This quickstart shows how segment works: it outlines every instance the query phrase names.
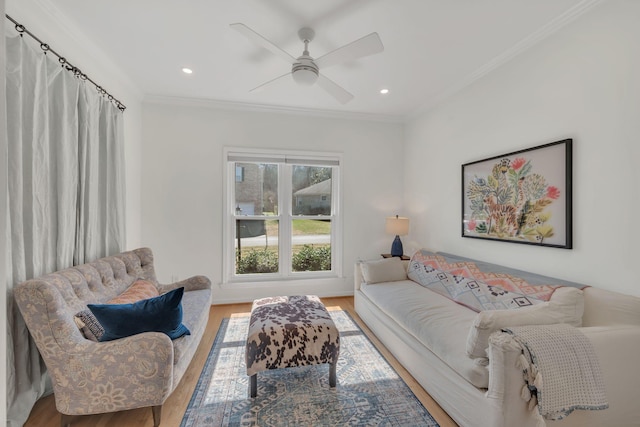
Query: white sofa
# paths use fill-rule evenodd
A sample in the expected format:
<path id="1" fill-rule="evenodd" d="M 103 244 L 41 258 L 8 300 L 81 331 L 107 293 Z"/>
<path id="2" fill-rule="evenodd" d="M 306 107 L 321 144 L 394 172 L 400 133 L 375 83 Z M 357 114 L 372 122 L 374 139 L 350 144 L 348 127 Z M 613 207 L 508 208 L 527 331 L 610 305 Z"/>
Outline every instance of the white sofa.
<path id="1" fill-rule="evenodd" d="M 422 386 L 460 426 L 522 427 L 533 426 L 592 427 L 601 426 L 640 426 L 640 406 L 637 402 L 637 386 L 640 375 L 637 366 L 637 359 L 640 354 L 640 298 L 591 287 L 583 288 L 577 310 L 582 314 L 580 331 L 588 337 L 598 358 L 603 375 L 609 408 L 604 410 L 576 410 L 561 421 L 547 421 L 539 414 L 537 408 L 529 411 L 527 403 L 521 397 L 521 391 L 525 385 L 522 370 L 515 365 L 522 351 L 514 340 L 506 338 L 504 332 L 496 332 L 489 337 L 488 359 L 473 359 L 467 355 L 467 338 L 478 313 L 408 279 L 396 277 L 378 269 L 378 283 L 366 283 L 363 274 L 363 261 L 355 265 L 355 282 L 354 299 L 357 313 L 373 332 Z M 541 276 L 495 266 L 502 271 L 509 270 L 510 274 L 522 273 L 529 279 Z M 451 259 L 466 259 L 444 253 Z M 405 270 L 409 262 L 403 261 Z"/>

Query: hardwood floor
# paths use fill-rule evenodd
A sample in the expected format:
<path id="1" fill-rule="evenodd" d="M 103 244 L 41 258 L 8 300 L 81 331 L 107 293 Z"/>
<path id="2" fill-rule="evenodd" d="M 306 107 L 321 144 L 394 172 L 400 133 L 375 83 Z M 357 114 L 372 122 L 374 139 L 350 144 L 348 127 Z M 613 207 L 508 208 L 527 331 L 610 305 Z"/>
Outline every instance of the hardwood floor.
<path id="1" fill-rule="evenodd" d="M 211 307 L 209 321 L 202 341 L 190 365 L 178 386 L 167 400 L 163 406 L 161 427 L 174 427 L 179 426 L 192 394 L 222 319 L 236 315 L 247 315 L 251 307 L 250 303 L 242 304 L 216 305 Z M 401 376 L 417 397 L 442 427 L 453 427 L 457 426 L 410 374 L 405 370 L 371 332 L 357 315 L 354 308 L 353 297 L 322 298 L 328 310 L 336 310 L 340 309 L 348 311 L 383 355 L 391 364 Z M 139 409 L 106 414 L 77 417 L 73 418 L 72 427 L 105 427 L 109 426 L 128 427 L 153 427 L 152 411 L 149 407 Z M 24 427 L 60 427 L 60 415 L 56 409 L 53 394 L 39 400 L 33 409 Z"/>

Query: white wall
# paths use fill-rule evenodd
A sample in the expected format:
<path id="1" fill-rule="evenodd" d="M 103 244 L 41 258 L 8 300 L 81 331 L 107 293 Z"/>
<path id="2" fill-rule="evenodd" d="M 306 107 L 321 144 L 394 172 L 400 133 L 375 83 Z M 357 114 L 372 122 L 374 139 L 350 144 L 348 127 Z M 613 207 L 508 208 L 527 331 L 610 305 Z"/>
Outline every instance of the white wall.
<path id="1" fill-rule="evenodd" d="M 388 252 L 392 238 L 384 234 L 384 217 L 399 212 L 402 205 L 402 124 L 313 117 L 265 112 L 228 111 L 200 105 L 183 105 L 155 102 L 145 104 L 143 111 L 142 224 L 142 243 L 154 250 L 157 275 L 162 283 L 175 278 L 183 279 L 196 274 L 204 274 L 214 282 L 214 304 L 236 301 L 247 301 L 273 293 L 310 292 L 321 295 L 343 295 L 352 293 L 353 262 L 360 258 L 377 258 L 381 252 Z M 321 287 L 300 285 L 293 290 L 284 283 L 269 283 L 247 288 L 228 286 L 220 287 L 222 279 L 223 151 L 224 146 L 342 152 L 344 157 L 342 170 L 344 227 L 343 264 L 343 278 L 325 281 Z"/>
<path id="2" fill-rule="evenodd" d="M 141 179 L 140 175 L 141 149 L 141 128 L 142 94 L 139 90 L 120 69 L 118 64 L 115 64 L 101 52 L 100 47 L 92 44 L 84 37 L 75 24 L 59 12 L 49 0 L 6 0 L 6 13 L 16 20 L 66 58 L 123 103 L 127 108 L 124 114 L 124 129 L 126 173 L 126 240 L 128 249 L 138 247 L 141 241 L 140 192 Z"/>
<path id="3" fill-rule="evenodd" d="M 412 219 L 411 243 L 431 248 L 490 261 L 621 292 L 640 295 L 640 279 L 635 268 L 640 254 L 640 181 L 638 177 L 640 154 L 640 2 L 628 0 L 604 3 L 505 66 L 487 76 L 437 108 L 410 122 L 406 130 L 405 161 L 405 197 L 407 210 Z M 461 164 L 565 138 L 574 138 L 573 211 L 574 250 L 567 250 L 461 238 Z"/>

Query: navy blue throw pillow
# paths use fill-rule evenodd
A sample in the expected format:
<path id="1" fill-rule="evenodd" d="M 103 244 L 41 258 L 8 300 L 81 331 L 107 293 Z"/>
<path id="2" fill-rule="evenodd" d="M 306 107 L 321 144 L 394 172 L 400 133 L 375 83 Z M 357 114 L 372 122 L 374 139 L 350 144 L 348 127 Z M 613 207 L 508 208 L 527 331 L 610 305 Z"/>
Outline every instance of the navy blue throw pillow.
<path id="1" fill-rule="evenodd" d="M 133 303 L 123 304 L 89 304 L 88 307 L 102 326 L 105 332 L 99 341 L 109 341 L 145 332 L 162 332 L 168 335 L 172 340 L 185 335 L 190 335 L 188 328 L 182 324 L 183 312 L 181 303 L 184 291 L 184 286 L 166 293 L 162 295 Z"/>

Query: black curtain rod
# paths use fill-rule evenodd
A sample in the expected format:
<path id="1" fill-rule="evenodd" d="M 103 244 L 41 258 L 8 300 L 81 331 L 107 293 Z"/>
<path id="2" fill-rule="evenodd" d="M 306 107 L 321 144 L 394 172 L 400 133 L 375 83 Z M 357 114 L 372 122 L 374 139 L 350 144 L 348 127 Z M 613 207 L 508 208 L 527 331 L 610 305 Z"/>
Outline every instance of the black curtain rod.
<path id="1" fill-rule="evenodd" d="M 25 33 L 41 44 L 40 47 L 46 55 L 49 51 L 56 56 L 61 66 L 68 71 L 73 72 L 74 76 L 84 81 L 88 81 L 95 86 L 97 90 L 101 95 L 106 96 L 109 101 L 116 105 L 119 110 L 123 112 L 127 107 L 110 94 L 103 88 L 91 79 L 78 68 L 69 62 L 63 57 L 51 48 L 51 47 L 25 28 L 25 26 L 20 24 L 7 14 L 6 13 L 6 18 L 10 20 L 15 26 L 15 29 L 22 38 Z"/>

